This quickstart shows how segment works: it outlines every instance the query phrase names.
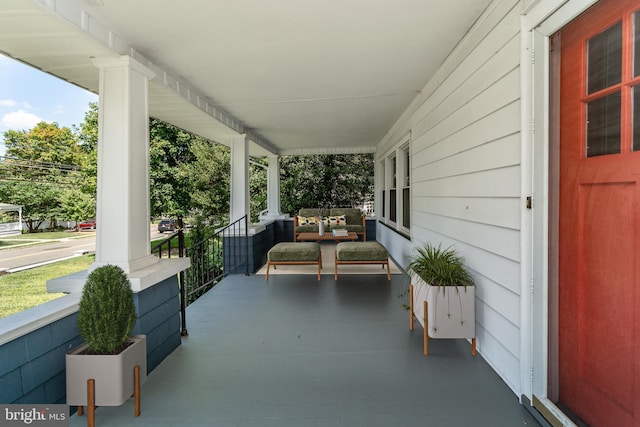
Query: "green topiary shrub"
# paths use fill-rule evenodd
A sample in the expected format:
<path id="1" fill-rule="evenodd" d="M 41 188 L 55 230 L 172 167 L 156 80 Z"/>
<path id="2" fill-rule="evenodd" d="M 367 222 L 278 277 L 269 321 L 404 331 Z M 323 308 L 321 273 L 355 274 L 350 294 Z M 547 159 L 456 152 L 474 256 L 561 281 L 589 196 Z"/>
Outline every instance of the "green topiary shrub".
<path id="1" fill-rule="evenodd" d="M 84 287 L 79 309 L 78 323 L 81 335 L 89 347 L 89 352 L 93 354 L 117 354 L 126 347 L 127 339 L 132 333 L 136 317 L 133 295 L 130 282 L 126 274 L 120 267 L 113 265 L 106 265 L 97 268 L 90 273 Z"/>

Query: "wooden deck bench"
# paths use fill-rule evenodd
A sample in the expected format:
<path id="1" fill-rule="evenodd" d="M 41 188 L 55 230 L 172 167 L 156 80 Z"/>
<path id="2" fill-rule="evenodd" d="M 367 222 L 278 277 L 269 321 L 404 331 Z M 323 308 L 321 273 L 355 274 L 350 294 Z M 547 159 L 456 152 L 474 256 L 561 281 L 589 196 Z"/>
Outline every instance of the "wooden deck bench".
<path id="1" fill-rule="evenodd" d="M 267 269 L 265 279 L 268 282 L 269 274 L 269 268 L 273 265 L 275 270 L 277 265 L 318 265 L 318 280 L 320 282 L 322 263 L 320 244 L 313 242 L 299 242 L 295 243 L 287 242 L 281 242 L 272 247 L 268 252 L 267 257 Z"/>
<path id="2" fill-rule="evenodd" d="M 336 245 L 335 256 L 334 279 L 338 280 L 338 265 L 345 264 L 381 264 L 383 269 L 386 264 L 387 272 L 387 278 L 391 281 L 388 256 L 388 252 L 384 246 L 377 242 L 341 242 Z"/>

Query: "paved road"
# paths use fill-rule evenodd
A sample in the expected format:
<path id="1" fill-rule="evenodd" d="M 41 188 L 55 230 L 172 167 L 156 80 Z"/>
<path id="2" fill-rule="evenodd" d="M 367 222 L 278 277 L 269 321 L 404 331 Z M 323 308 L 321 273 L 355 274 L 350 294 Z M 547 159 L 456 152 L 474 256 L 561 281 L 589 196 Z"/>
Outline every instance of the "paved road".
<path id="1" fill-rule="evenodd" d="M 17 269 L 24 267 L 66 258 L 79 254 L 95 252 L 95 232 L 81 232 L 79 237 L 72 237 L 39 244 L 5 249 L 0 250 L 0 271 L 7 269 L 11 271 Z M 155 224 L 151 229 L 151 240 L 155 240 L 161 236 L 157 231 Z"/>

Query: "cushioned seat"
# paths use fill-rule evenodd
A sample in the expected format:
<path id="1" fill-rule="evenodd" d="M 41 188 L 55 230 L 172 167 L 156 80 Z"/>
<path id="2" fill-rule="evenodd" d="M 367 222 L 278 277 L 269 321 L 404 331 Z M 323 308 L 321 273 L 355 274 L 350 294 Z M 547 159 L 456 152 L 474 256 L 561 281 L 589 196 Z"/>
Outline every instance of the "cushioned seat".
<path id="1" fill-rule="evenodd" d="M 330 212 L 330 216 L 344 216 L 346 221 L 346 225 L 342 224 L 337 225 L 331 227 L 337 229 L 345 229 L 349 231 L 355 232 L 363 236 L 363 241 L 366 241 L 366 236 L 364 235 L 365 227 L 365 218 L 361 210 L 357 208 L 332 208 Z"/>
<path id="2" fill-rule="evenodd" d="M 381 264 L 383 269 L 386 264 L 388 280 L 390 280 L 390 270 L 388 258 L 388 252 L 384 246 L 378 242 L 341 242 L 336 245 L 335 256 L 335 262 L 334 277 L 336 281 L 338 277 L 338 265 L 343 264 Z"/>
<path id="3" fill-rule="evenodd" d="M 275 245 L 268 251 L 267 258 L 267 268 L 265 280 L 268 280 L 270 266 L 273 265 L 275 270 L 277 265 L 318 265 L 318 280 L 320 280 L 320 273 L 322 264 L 321 255 L 320 244 L 313 242 L 301 242 L 297 243 L 283 242 Z"/>

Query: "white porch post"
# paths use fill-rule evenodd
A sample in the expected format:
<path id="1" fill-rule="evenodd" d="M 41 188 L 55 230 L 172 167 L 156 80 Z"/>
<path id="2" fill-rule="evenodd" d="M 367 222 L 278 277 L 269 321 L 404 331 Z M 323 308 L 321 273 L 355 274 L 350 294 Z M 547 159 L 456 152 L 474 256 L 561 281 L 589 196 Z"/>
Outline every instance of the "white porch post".
<path id="1" fill-rule="evenodd" d="M 233 222 L 247 214 L 248 224 L 251 224 L 250 217 L 250 198 L 249 175 L 249 142 L 245 134 L 231 137 L 231 167 L 230 200 L 230 221 Z"/>
<path id="2" fill-rule="evenodd" d="M 260 219 L 281 219 L 289 216 L 281 214 L 280 209 L 280 156 L 271 153 L 268 157 L 267 186 L 267 206 L 268 210 L 266 215 L 262 215 Z"/>
<path id="3" fill-rule="evenodd" d="M 131 57 L 123 56 L 116 59 L 97 59 L 93 61 L 100 70 L 99 99 L 99 128 L 97 194 L 97 213 L 96 266 L 114 264 L 120 266 L 127 274 L 158 262 L 157 258 L 150 254 L 149 143 L 148 82 L 154 75 L 150 70 Z"/>

